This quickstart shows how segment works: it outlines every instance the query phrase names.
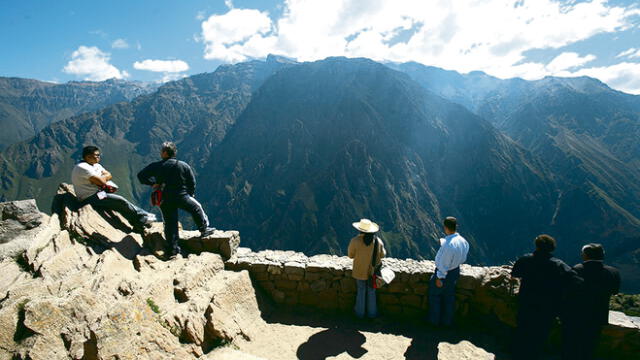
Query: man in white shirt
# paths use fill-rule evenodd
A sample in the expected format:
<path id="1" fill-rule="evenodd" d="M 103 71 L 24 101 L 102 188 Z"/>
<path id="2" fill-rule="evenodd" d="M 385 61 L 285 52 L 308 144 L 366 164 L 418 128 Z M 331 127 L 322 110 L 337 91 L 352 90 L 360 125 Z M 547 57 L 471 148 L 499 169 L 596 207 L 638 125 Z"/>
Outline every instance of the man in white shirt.
<path id="1" fill-rule="evenodd" d="M 447 217 L 444 221 L 444 229 L 446 236 L 444 239 L 440 239 L 441 246 L 437 253 L 435 260 L 436 270 L 431 279 L 429 287 L 429 320 L 432 325 L 437 325 L 452 326 L 455 307 L 455 296 L 456 284 L 460 276 L 460 270 L 459 266 L 465 262 L 468 254 L 469 246 L 468 242 L 456 232 L 457 226 L 457 220 L 453 217 Z"/>
<path id="2" fill-rule="evenodd" d="M 155 220 L 155 215 L 147 212 L 131 203 L 121 196 L 107 192 L 103 189 L 111 184 L 112 175 L 99 164 L 101 156 L 99 148 L 92 146 L 87 146 L 83 148 L 82 155 L 83 160 L 74 167 L 72 171 L 72 182 L 78 199 L 82 205 L 91 204 L 95 209 L 111 210 L 116 211 L 123 215 L 132 226 L 134 230 L 140 232 L 144 226 Z"/>

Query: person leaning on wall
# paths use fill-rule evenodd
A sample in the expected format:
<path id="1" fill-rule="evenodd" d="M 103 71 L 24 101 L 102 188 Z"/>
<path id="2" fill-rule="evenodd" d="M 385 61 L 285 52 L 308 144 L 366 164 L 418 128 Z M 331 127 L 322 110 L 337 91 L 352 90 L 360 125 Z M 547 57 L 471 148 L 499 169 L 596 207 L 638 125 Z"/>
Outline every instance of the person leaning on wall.
<path id="1" fill-rule="evenodd" d="M 373 318 L 377 317 L 376 291 L 371 282 L 371 278 L 373 274 L 374 266 L 380 262 L 382 258 L 386 255 L 386 251 L 382 242 L 376 234 L 379 230 L 379 226 L 375 223 L 368 219 L 363 219 L 352 224 L 360 233 L 351 239 L 348 248 L 348 256 L 353 259 L 352 277 L 356 280 L 357 290 L 356 301 L 354 309 L 357 317 L 364 318 L 365 314 L 368 318 Z M 374 253 L 374 248 L 376 253 L 376 258 L 372 260 Z M 377 245 L 377 250 L 373 247 Z"/>

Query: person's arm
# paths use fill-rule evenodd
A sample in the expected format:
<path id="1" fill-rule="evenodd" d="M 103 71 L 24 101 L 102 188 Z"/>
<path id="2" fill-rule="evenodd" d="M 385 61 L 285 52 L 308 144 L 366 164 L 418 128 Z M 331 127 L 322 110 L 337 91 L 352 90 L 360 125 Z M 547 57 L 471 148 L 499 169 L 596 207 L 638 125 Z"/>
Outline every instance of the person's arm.
<path id="1" fill-rule="evenodd" d="M 512 268 L 511 275 L 512 277 L 521 278 L 524 276 L 524 269 L 523 260 L 524 259 L 520 258 L 515 263 Z"/>
<path id="2" fill-rule="evenodd" d="M 156 182 L 155 169 L 155 163 L 152 163 L 147 166 L 140 171 L 137 175 L 137 177 L 141 184 L 153 186 Z"/>
<path id="3" fill-rule="evenodd" d="M 443 245 L 441 247 L 436 255 L 435 261 L 436 269 L 436 277 L 439 279 L 444 279 L 446 276 L 449 270 L 451 270 L 450 265 L 453 255 L 451 251 L 450 246 Z"/>
<path id="4" fill-rule="evenodd" d="M 185 184 L 187 192 L 191 197 L 195 194 L 195 190 L 196 184 L 195 177 L 191 168 L 191 167 L 187 165 L 186 167 L 187 169 L 186 173 Z"/>
<path id="5" fill-rule="evenodd" d="M 611 295 L 614 295 L 619 293 L 619 291 L 621 283 L 621 278 L 619 273 L 616 269 L 612 269 L 613 280 L 611 290 Z"/>
<path id="6" fill-rule="evenodd" d="M 349 244 L 348 249 L 348 257 L 353 259 L 354 257 L 355 259 L 355 245 L 353 239 L 352 239 Z"/>

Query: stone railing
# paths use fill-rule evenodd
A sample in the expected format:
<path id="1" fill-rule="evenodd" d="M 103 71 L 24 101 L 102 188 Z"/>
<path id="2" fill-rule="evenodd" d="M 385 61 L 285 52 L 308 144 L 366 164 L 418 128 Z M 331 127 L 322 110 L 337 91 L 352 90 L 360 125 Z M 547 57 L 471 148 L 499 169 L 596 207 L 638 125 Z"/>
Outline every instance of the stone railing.
<path id="1" fill-rule="evenodd" d="M 356 285 L 351 275 L 352 260 L 346 257 L 323 255 L 308 257 L 303 254 L 290 251 L 275 251 L 267 250 L 256 253 L 246 248 L 238 248 L 236 254 L 226 262 L 226 267 L 231 270 L 248 270 L 253 281 L 262 289 L 268 293 L 275 302 L 281 304 L 310 306 L 327 310 L 350 311 L 353 307 L 355 299 Z M 462 319 L 472 316 L 480 316 L 513 326 L 515 325 L 515 300 L 513 292 L 517 282 L 512 281 L 509 275 L 510 269 L 505 267 L 478 267 L 462 265 L 457 291 L 457 316 Z M 425 316 L 428 303 L 427 296 L 428 282 L 435 269 L 433 261 L 402 260 L 386 258 L 382 262 L 396 273 L 396 278 L 391 284 L 378 290 L 378 307 L 381 313 L 394 316 L 411 318 Z"/>
<path id="2" fill-rule="evenodd" d="M 352 260 L 346 257 L 319 255 L 308 257 L 301 253 L 290 251 L 277 251 L 269 250 L 254 252 L 247 248 L 237 248 L 234 255 L 224 263 L 228 270 L 247 270 L 255 286 L 266 292 L 276 303 L 291 306 L 305 306 L 329 311 L 350 312 L 355 302 L 356 284 L 351 276 Z M 456 318 L 458 322 L 484 323 L 485 327 L 503 334 L 514 328 L 517 310 L 516 298 L 519 282 L 510 276 L 510 267 L 481 267 L 462 265 L 457 290 Z M 382 262 L 396 273 L 396 277 L 390 285 L 377 290 L 378 310 L 385 316 L 404 318 L 424 319 L 427 313 L 429 280 L 435 269 L 434 262 L 385 258 Z M 640 325 L 620 312 L 610 312 L 610 324 L 604 329 L 601 343 L 598 353 L 609 359 L 628 359 L 629 354 L 640 353 Z"/>

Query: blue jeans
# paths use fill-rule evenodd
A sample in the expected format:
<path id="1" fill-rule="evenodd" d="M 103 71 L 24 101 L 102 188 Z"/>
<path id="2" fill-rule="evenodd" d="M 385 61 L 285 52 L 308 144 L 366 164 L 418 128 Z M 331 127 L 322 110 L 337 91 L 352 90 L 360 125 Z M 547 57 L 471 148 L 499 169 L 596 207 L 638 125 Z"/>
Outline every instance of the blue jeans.
<path id="1" fill-rule="evenodd" d="M 356 278 L 357 291 L 355 307 L 355 312 L 357 316 L 361 318 L 365 316 L 365 306 L 366 308 L 366 313 L 369 318 L 373 318 L 377 316 L 376 295 L 375 289 L 369 286 L 367 280 L 357 280 Z"/>
<path id="2" fill-rule="evenodd" d="M 456 284 L 460 276 L 460 270 L 459 267 L 449 271 L 444 279 L 441 279 L 444 287 L 438 288 L 435 283 L 437 271 L 431 278 L 429 288 L 429 321 L 434 325 L 441 325 L 450 326 L 453 322 L 455 307 L 455 298 Z"/>
<path id="3" fill-rule="evenodd" d="M 178 225 L 178 208 L 186 211 L 191 215 L 196 226 L 202 233 L 209 225 L 209 221 L 200 203 L 194 198 L 186 194 L 180 194 L 182 195 L 167 196 L 163 201 L 160 207 L 163 216 L 165 237 L 171 246 L 177 246 L 179 238 Z"/>
<path id="4" fill-rule="evenodd" d="M 146 216 L 150 214 L 149 213 L 133 204 L 121 196 L 111 193 L 107 193 L 105 199 L 99 199 L 96 193 L 81 202 L 82 205 L 91 204 L 95 209 L 104 210 L 110 210 L 119 212 L 132 226 L 139 226 L 143 224 Z"/>

